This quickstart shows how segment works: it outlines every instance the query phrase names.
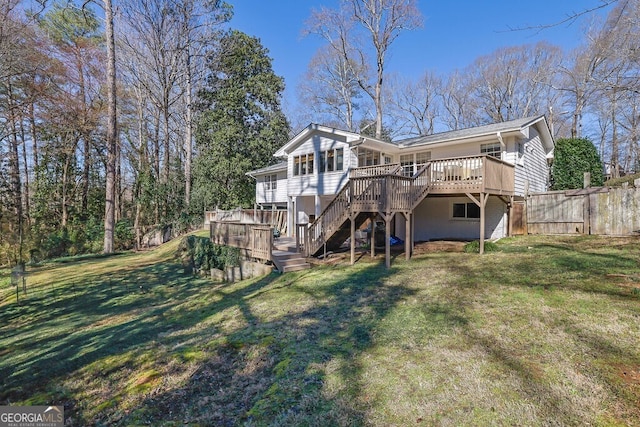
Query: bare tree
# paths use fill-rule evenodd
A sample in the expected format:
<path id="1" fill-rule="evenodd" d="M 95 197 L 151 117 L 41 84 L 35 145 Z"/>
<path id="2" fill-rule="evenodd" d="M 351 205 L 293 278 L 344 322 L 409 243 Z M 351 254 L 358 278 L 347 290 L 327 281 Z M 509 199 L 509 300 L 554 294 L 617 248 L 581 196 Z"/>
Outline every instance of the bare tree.
<path id="1" fill-rule="evenodd" d="M 472 95 L 473 83 L 471 75 L 467 72 L 463 72 L 456 70 L 446 78 L 439 94 L 442 100 L 442 112 L 441 119 L 446 126 L 452 130 L 456 130 L 479 125 L 482 121 L 477 116 L 478 107 L 476 104 L 476 100 Z"/>
<path id="2" fill-rule="evenodd" d="M 348 64 L 358 64 L 353 73 L 361 89 L 372 99 L 376 113 L 376 137 L 381 138 L 383 125 L 383 99 L 382 95 L 387 54 L 392 44 L 404 30 L 412 30 L 422 25 L 422 18 L 415 0 L 342 0 L 338 10 L 324 9 L 313 12 L 310 21 L 310 32 L 319 34 L 338 52 L 343 55 Z"/>
<path id="3" fill-rule="evenodd" d="M 499 49 L 491 54 L 478 58 L 470 68 L 469 73 L 473 76 L 474 86 L 473 94 L 477 98 L 482 110 L 481 114 L 486 122 L 502 122 L 545 112 L 555 101 L 556 93 L 552 90 L 555 74 L 561 55 L 561 50 L 557 47 L 541 42 L 534 45 L 529 45 Z"/>
<path id="4" fill-rule="evenodd" d="M 353 71 L 356 67 L 346 58 L 330 47 L 320 48 L 311 61 L 304 78 L 298 88 L 302 100 L 307 110 L 312 112 L 317 117 L 326 117 L 325 123 L 330 125 L 333 120 L 337 125 L 351 131 L 356 131 L 356 126 L 354 120 L 355 111 L 359 108 L 358 100 L 361 96 L 356 77 Z"/>
<path id="5" fill-rule="evenodd" d="M 442 93 L 442 79 L 430 72 L 425 72 L 418 80 L 414 82 L 403 79 L 397 75 L 387 80 L 389 84 L 386 90 L 386 103 L 389 107 L 389 114 L 395 124 L 391 127 L 399 134 L 404 136 L 411 135 L 427 135 L 433 133 L 436 120 L 439 116 L 439 93 Z"/>

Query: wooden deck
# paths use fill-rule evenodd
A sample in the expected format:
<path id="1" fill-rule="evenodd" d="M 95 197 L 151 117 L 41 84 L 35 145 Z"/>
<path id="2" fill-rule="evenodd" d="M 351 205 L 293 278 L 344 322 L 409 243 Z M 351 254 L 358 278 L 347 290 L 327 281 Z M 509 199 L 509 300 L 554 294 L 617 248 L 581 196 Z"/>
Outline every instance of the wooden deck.
<path id="1" fill-rule="evenodd" d="M 362 220 L 362 213 L 378 214 L 388 222 L 397 213 L 402 213 L 409 224 L 409 218 L 413 211 L 427 195 L 467 195 L 480 206 L 483 212 L 488 195 L 510 196 L 514 195 L 515 166 L 490 156 L 483 155 L 432 160 L 424 166 L 413 176 L 403 176 L 401 164 L 394 164 L 357 168 L 350 170 L 350 179 L 314 222 L 308 226 L 303 241 L 303 245 L 308 256 L 316 254 L 327 247 L 334 235 L 351 223 L 352 229 L 355 223 Z"/>

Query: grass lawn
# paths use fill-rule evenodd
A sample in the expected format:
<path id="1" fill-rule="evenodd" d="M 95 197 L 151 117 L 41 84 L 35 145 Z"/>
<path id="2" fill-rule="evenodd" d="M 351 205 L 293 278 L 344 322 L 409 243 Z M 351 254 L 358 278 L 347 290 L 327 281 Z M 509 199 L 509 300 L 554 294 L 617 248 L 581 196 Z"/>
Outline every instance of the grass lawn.
<path id="1" fill-rule="evenodd" d="M 462 253 L 427 253 L 406 262 L 400 254 L 386 271 L 383 259 L 362 258 L 355 266 L 328 265 L 297 273 L 277 274 L 224 286 L 188 276 L 173 259 L 177 241 L 150 252 L 43 265 L 29 270 L 26 298 L 18 305 L 6 270 L 0 270 L 0 404 L 33 405 L 63 404 L 69 425 L 248 425 L 328 426 L 489 425 L 640 425 L 640 240 L 636 238 L 558 237 L 526 237 L 501 240 L 499 250 L 482 256 Z"/>

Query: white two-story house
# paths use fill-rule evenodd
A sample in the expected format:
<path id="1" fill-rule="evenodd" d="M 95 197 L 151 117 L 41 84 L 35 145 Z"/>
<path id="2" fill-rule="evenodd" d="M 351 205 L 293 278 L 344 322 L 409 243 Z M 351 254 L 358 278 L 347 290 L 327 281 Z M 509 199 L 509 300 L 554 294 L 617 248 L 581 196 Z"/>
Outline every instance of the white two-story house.
<path id="1" fill-rule="evenodd" d="M 553 154 L 554 142 L 545 117 L 537 116 L 472 128 L 389 142 L 312 123 L 273 154 L 281 163 L 248 173 L 256 179 L 256 203 L 263 208 L 288 210 L 288 234 L 295 233 L 298 224 L 310 224 L 311 253 L 317 253 L 322 245 L 324 249 L 339 229 L 358 227 L 367 219 L 383 220 L 389 233 L 408 238 L 411 242 L 439 239 L 469 239 L 499 238 L 509 234 L 510 209 L 516 201 L 524 199 L 529 192 L 546 192 L 549 182 L 549 164 Z M 344 233 L 332 239 L 341 240 Z"/>

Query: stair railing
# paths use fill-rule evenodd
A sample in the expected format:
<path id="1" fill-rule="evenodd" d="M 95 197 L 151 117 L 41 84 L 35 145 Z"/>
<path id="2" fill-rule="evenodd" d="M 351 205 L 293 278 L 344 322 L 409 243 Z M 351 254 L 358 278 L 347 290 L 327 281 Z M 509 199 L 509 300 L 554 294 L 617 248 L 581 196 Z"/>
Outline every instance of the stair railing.
<path id="1" fill-rule="evenodd" d="M 431 180 L 430 163 L 423 165 L 412 177 L 402 176 L 402 166 L 398 164 L 381 165 L 354 169 L 350 173 L 350 178 L 330 203 L 307 229 L 305 233 L 303 246 L 306 256 L 310 256 L 321 248 L 342 225 L 349 218 L 350 210 L 354 209 L 359 212 L 385 210 L 413 210 L 428 193 Z"/>

